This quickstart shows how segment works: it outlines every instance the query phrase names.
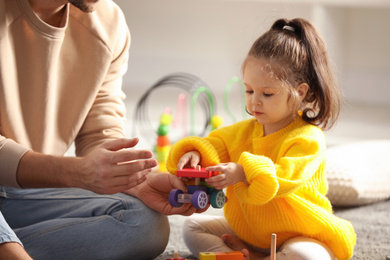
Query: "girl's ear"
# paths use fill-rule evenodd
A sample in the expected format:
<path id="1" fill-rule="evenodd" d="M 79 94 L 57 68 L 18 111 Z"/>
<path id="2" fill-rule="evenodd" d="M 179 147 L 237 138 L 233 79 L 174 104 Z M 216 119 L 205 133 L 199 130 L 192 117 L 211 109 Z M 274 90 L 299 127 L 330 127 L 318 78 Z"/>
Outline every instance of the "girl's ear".
<path id="1" fill-rule="evenodd" d="M 296 90 L 298 94 L 299 99 L 302 101 L 304 100 L 307 94 L 309 87 L 307 83 L 301 83 L 301 84 L 297 86 Z"/>

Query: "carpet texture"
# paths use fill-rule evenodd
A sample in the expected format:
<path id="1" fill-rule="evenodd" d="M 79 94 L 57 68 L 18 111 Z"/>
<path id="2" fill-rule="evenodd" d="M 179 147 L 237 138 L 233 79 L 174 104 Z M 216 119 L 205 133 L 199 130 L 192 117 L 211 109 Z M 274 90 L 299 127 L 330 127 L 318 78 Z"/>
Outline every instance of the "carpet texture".
<path id="1" fill-rule="evenodd" d="M 390 260 L 386 257 L 390 255 L 390 200 L 380 202 L 359 207 L 341 208 L 334 208 L 335 215 L 350 221 L 354 226 L 357 237 L 357 242 L 352 260 Z M 169 219 L 171 226 L 171 233 L 168 245 L 164 253 L 155 259 L 162 260 L 172 258 L 175 252 L 179 253 L 179 256 L 185 258 L 195 259 L 186 247 L 184 242 L 182 239 L 181 228 L 185 217 L 181 216 L 170 216 Z M 222 214 L 222 210 L 209 209 L 205 214 L 218 215 Z"/>

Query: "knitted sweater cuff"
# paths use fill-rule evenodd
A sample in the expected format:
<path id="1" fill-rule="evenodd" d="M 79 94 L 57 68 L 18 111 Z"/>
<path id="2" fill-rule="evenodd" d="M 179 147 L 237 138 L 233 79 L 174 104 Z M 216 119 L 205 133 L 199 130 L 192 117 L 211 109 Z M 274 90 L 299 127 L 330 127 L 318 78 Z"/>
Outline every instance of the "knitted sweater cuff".
<path id="1" fill-rule="evenodd" d="M 244 151 L 241 155 L 238 163 L 242 165 L 249 185 L 242 183 L 237 183 L 234 187 L 237 195 L 239 199 L 246 203 L 251 204 L 265 204 L 271 200 L 276 194 L 278 190 L 279 186 L 277 179 L 274 165 L 272 161 L 268 157 L 254 155 Z"/>
<path id="2" fill-rule="evenodd" d="M 168 171 L 173 174 L 176 174 L 177 169 L 177 165 L 180 159 L 185 153 L 196 150 L 201 154 L 201 159 L 200 164 L 202 167 L 213 166 L 221 162 L 220 161 L 217 150 L 204 138 L 198 137 L 192 136 L 194 137 L 187 137 L 180 140 L 172 146 L 167 162 L 166 166 Z"/>

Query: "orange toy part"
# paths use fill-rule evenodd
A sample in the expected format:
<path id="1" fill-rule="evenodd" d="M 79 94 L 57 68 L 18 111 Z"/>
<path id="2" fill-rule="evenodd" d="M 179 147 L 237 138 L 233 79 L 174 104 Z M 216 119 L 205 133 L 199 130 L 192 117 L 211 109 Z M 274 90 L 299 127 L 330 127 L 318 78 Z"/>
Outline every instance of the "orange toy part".
<path id="1" fill-rule="evenodd" d="M 238 251 L 232 251 L 230 252 L 200 252 L 199 255 L 199 260 L 243 260 L 244 258 L 244 256 L 242 252 Z"/>
<path id="2" fill-rule="evenodd" d="M 165 136 L 158 136 L 157 139 L 157 146 L 161 147 L 165 146 L 170 145 L 170 140 L 168 135 L 163 135 Z"/>

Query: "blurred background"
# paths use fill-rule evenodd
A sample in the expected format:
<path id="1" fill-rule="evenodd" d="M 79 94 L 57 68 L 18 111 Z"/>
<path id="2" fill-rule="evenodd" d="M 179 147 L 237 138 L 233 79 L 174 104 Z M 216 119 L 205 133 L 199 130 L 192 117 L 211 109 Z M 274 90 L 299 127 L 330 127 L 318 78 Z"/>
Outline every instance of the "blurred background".
<path id="1" fill-rule="evenodd" d="M 272 25 L 276 19 L 301 17 L 311 20 L 324 36 L 345 100 L 340 120 L 334 129 L 327 132 L 329 145 L 365 139 L 390 139 L 390 0 L 294 0 L 288 1 L 268 0 L 144 0 L 140 1 L 114 0 L 124 11 L 131 33 L 132 39 L 128 72 L 124 78 L 124 90 L 127 96 L 127 104 L 129 123 L 129 136 L 133 135 L 130 129 L 134 112 L 138 109 L 136 105 L 142 95 L 158 80 L 172 73 L 183 72 L 195 75 L 207 83 L 215 96 L 216 112 L 224 118 L 224 126 L 233 123 L 226 115 L 223 103 L 226 83 L 234 76 L 241 76 L 241 64 L 253 42 Z M 157 121 L 166 107 L 170 107 L 175 110 L 179 92 L 168 87 L 154 92 L 147 106 L 147 112 L 151 121 Z M 242 103 L 240 86 L 233 86 L 229 94 L 229 109 L 241 120 Z M 198 122 L 203 115 L 198 106 L 196 115 Z"/>

